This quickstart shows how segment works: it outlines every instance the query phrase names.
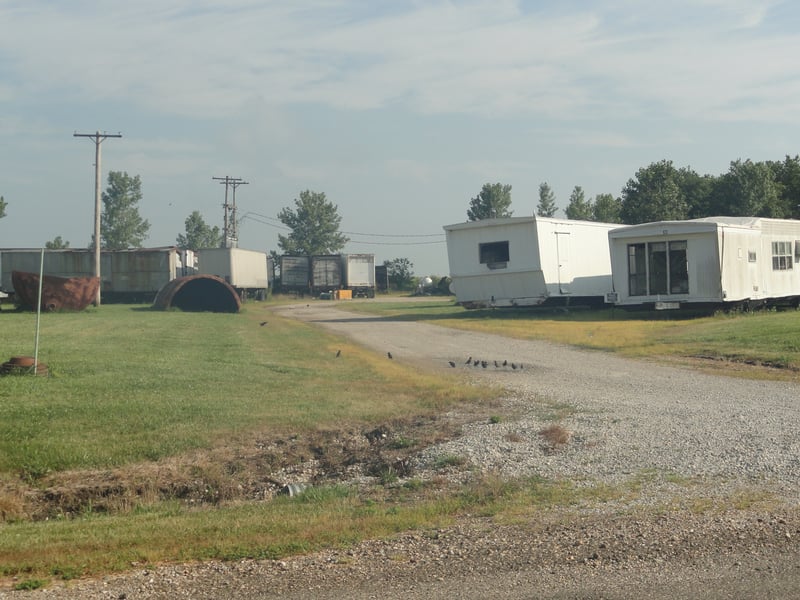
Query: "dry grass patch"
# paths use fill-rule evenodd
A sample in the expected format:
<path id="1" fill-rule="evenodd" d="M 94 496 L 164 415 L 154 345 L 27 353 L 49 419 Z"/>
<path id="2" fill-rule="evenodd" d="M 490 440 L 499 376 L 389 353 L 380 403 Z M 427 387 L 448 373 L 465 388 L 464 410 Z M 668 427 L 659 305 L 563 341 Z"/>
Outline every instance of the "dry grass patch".
<path id="1" fill-rule="evenodd" d="M 568 444 L 572 436 L 572 432 L 568 430 L 561 425 L 557 424 L 553 424 L 539 431 L 540 438 L 544 439 L 546 450 L 551 451 L 557 450 Z"/>

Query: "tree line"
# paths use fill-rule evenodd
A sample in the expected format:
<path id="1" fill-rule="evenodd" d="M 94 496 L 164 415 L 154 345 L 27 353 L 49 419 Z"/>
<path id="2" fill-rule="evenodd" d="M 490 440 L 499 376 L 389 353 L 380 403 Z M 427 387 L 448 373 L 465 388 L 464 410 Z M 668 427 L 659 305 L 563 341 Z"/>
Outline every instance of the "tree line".
<path id="1" fill-rule="evenodd" d="M 714 216 L 747 216 L 792 219 L 800 219 L 800 157 L 787 155 L 783 161 L 769 161 L 755 162 L 748 159 L 732 161 L 727 172 L 717 176 L 700 175 L 689 167 L 676 168 L 669 159 L 656 162 L 638 170 L 633 178 L 628 180 L 618 197 L 608 194 L 599 194 L 593 199 L 588 199 L 580 186 L 574 187 L 564 212 L 568 219 L 630 224 L 667 220 L 681 220 Z M 511 185 L 486 183 L 478 195 L 470 201 L 467 216 L 470 221 L 511 216 Z M 539 185 L 539 200 L 535 213 L 540 216 L 553 217 L 557 211 L 555 195 L 547 182 Z"/>

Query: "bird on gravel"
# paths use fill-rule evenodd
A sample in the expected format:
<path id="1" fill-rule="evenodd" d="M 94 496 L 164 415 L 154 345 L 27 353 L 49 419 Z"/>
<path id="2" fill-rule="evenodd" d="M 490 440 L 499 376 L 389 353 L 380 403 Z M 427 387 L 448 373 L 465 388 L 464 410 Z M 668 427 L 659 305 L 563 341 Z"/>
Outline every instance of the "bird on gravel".
<path id="1" fill-rule="evenodd" d="M 393 357 L 391 352 L 387 352 L 387 355 L 389 359 L 393 359 Z"/>
<path id="2" fill-rule="evenodd" d="M 455 368 L 456 366 L 455 362 L 453 361 L 448 361 L 449 364 L 451 368 Z"/>
<path id="3" fill-rule="evenodd" d="M 515 370 L 517 369 L 517 365 L 516 364 L 512 362 L 511 365 L 512 369 Z"/>
<path id="4" fill-rule="evenodd" d="M 471 356 L 466 360 L 465 364 L 470 365 L 472 361 L 472 357 Z"/>
<path id="5" fill-rule="evenodd" d="M 266 325 L 268 322 L 266 321 L 264 321 L 260 323 L 260 327 L 261 325 L 262 327 Z"/>
<path id="6" fill-rule="evenodd" d="M 485 360 L 481 361 L 481 363 L 482 368 L 487 368 L 488 364 L 489 363 Z"/>
<path id="7" fill-rule="evenodd" d="M 508 361 L 506 360 L 504 360 L 502 364 L 503 367 L 504 365 L 504 367 L 508 365 Z"/>
<path id="8" fill-rule="evenodd" d="M 495 368 L 499 368 L 499 365 L 497 360 L 495 360 L 494 363 Z"/>
<path id="9" fill-rule="evenodd" d="M 341 349 L 338 349 L 336 353 L 336 357 L 338 358 L 341 354 Z"/>

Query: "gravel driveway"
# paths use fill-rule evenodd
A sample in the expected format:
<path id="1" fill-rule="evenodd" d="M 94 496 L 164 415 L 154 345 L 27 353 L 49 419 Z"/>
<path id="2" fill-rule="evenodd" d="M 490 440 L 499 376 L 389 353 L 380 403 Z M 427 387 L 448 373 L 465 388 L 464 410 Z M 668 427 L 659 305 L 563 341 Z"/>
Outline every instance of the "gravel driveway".
<path id="1" fill-rule="evenodd" d="M 422 474 L 444 455 L 462 456 L 480 469 L 508 476 L 533 475 L 588 484 L 636 485 L 636 493 L 623 500 L 544 513 L 538 522 L 513 526 L 469 516 L 447 531 L 403 534 L 392 540 L 367 542 L 347 551 L 332 551 L 288 560 L 172 566 L 24 594 L 29 598 L 663 598 L 800 598 L 800 513 L 797 502 L 800 485 L 800 385 L 729 378 L 540 342 L 525 341 L 341 312 L 330 303 L 315 302 L 282 308 L 283 315 L 312 322 L 415 367 L 501 384 L 507 391 L 496 424 L 485 419 L 464 426 L 461 437 L 420 453 L 415 469 Z M 571 433 L 570 441 L 554 451 L 538 433 L 555 420 Z M 698 502 L 712 503 L 720 501 L 713 509 L 698 510 Z M 737 498 L 742 506 L 729 506 Z"/>

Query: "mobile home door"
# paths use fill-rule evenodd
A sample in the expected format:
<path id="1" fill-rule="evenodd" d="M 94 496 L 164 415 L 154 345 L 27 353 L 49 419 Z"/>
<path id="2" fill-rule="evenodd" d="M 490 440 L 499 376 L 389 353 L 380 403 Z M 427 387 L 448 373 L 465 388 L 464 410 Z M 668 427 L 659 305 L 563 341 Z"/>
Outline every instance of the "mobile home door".
<path id="1" fill-rule="evenodd" d="M 555 232 L 557 242 L 556 247 L 557 251 L 558 277 L 559 290 L 561 294 L 570 294 L 570 284 L 572 279 L 570 263 L 570 236 L 569 232 Z"/>

